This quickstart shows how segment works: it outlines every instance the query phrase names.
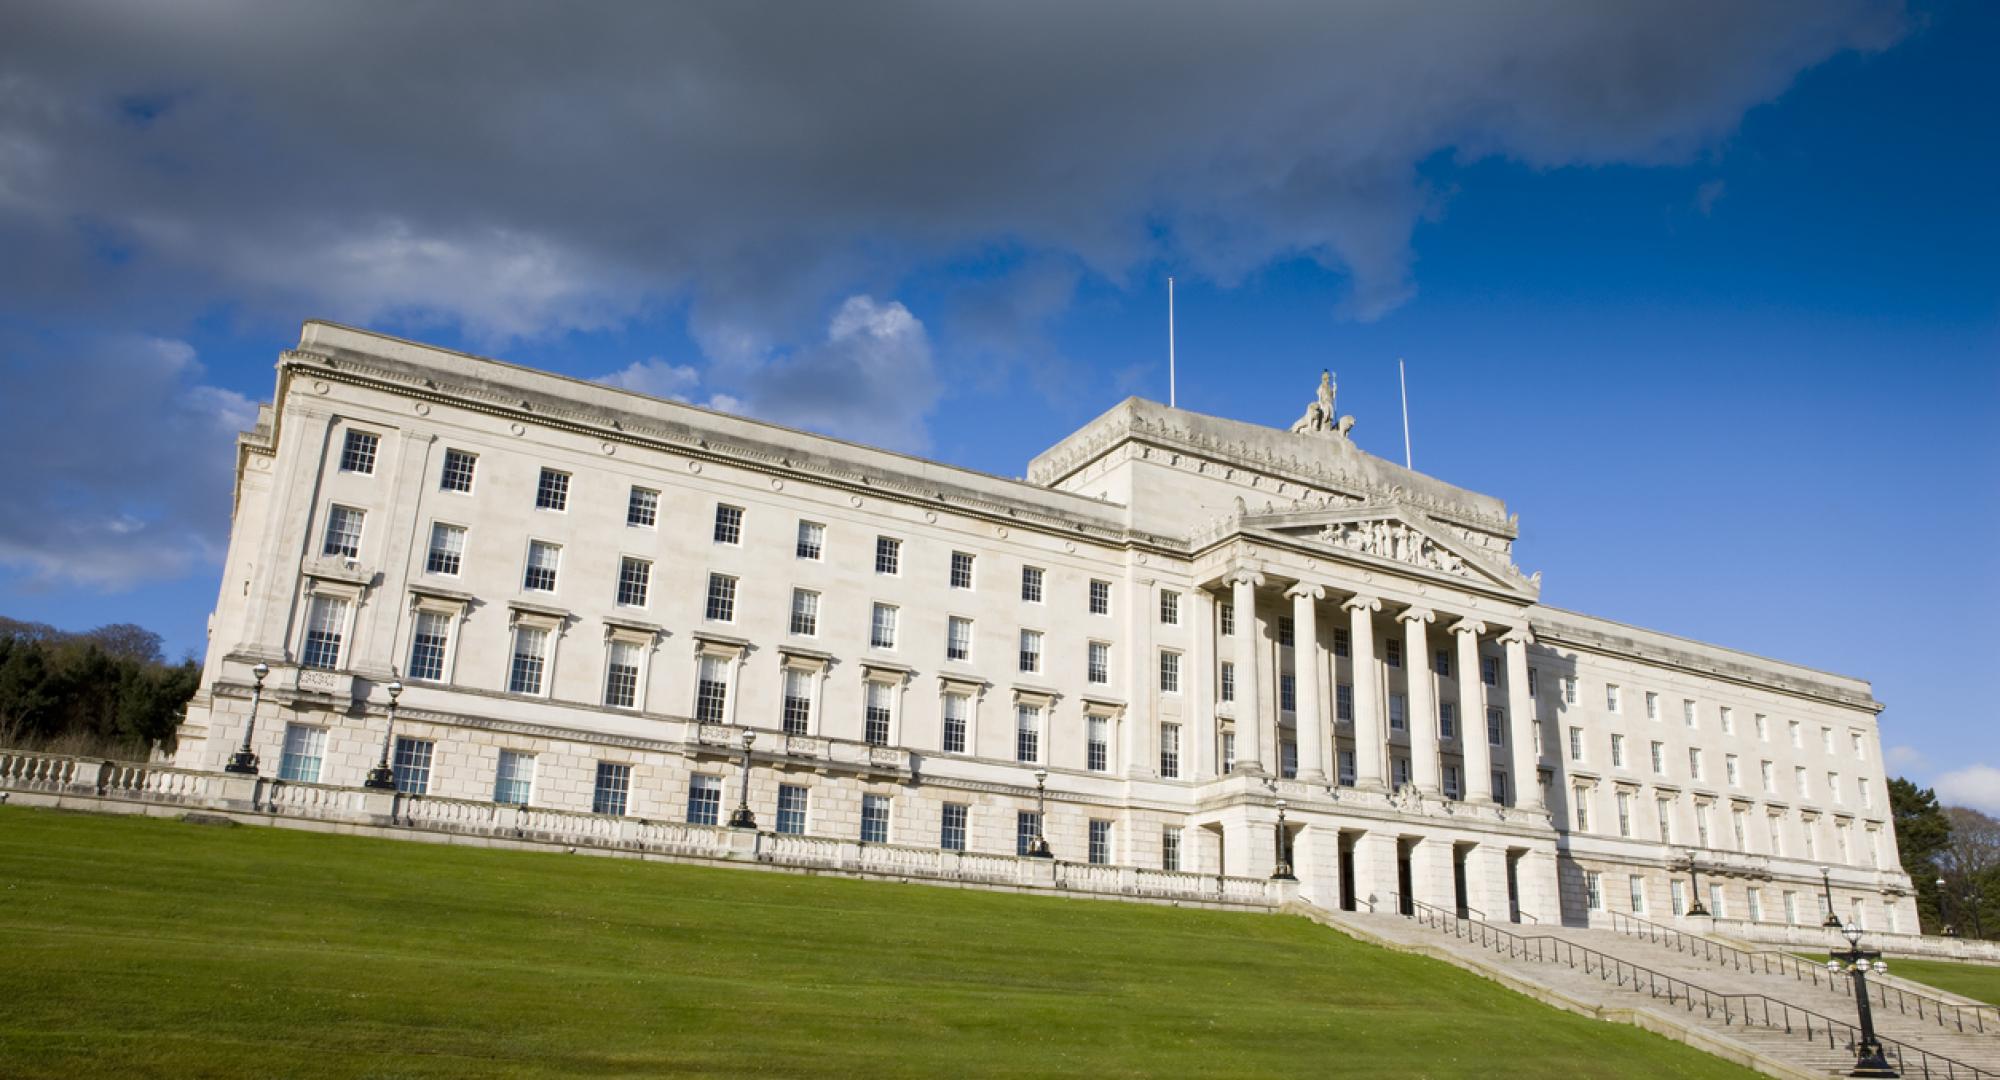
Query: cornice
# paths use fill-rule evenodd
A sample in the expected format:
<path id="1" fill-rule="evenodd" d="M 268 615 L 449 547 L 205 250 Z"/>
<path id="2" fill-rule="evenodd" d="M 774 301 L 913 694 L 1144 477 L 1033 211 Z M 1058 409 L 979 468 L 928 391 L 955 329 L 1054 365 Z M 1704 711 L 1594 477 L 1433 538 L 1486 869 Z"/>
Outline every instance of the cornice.
<path id="1" fill-rule="evenodd" d="M 1560 622 L 1530 611 L 1528 621 L 1536 643 L 1545 647 L 1561 646 L 1583 652 L 1681 672 L 1702 678 L 1878 714 L 1884 706 L 1868 695 L 1772 669 L 1760 669 L 1749 662 L 1759 659 L 1742 653 L 1745 662 L 1734 663 L 1704 658 L 1689 650 L 1658 646 Z"/>

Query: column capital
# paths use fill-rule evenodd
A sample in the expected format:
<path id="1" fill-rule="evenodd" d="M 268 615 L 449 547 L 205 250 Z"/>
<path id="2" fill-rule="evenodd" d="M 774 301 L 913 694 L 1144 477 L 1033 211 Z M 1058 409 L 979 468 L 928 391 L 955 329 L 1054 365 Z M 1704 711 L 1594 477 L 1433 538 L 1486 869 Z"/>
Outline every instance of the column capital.
<path id="1" fill-rule="evenodd" d="M 1535 640 L 1531 631 L 1526 625 L 1514 625 L 1506 628 L 1499 638 L 1500 643 L 1504 645 L 1519 645 L 1524 646 L 1533 644 Z"/>
<path id="2" fill-rule="evenodd" d="M 1225 577 L 1225 582 L 1232 586 L 1247 584 L 1252 587 L 1262 587 L 1265 583 L 1265 577 L 1261 572 L 1247 569 L 1237 569 L 1229 572 Z"/>
<path id="3" fill-rule="evenodd" d="M 1380 611 L 1383 605 L 1381 600 L 1375 597 L 1361 594 L 1357 594 L 1342 602 L 1341 607 L 1345 610 L 1375 612 Z"/>
<path id="4" fill-rule="evenodd" d="M 1326 591 L 1324 586 L 1301 581 L 1287 588 L 1284 593 L 1285 598 L 1297 600 L 1303 598 L 1317 601 L 1325 599 Z"/>
<path id="5" fill-rule="evenodd" d="M 1487 628 L 1484 623 L 1470 617 L 1465 617 L 1458 620 L 1450 627 L 1450 631 L 1455 634 L 1469 634 L 1477 636 L 1485 633 Z"/>
<path id="6" fill-rule="evenodd" d="M 1414 622 L 1430 623 L 1436 621 L 1436 613 L 1429 609 L 1411 606 L 1395 616 L 1398 621 L 1407 623 Z"/>

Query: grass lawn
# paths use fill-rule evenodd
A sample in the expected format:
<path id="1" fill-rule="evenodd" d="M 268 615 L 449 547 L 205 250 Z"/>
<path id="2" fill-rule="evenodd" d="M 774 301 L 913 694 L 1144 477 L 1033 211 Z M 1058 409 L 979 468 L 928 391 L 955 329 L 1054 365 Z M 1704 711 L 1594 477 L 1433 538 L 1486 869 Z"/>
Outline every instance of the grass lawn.
<path id="1" fill-rule="evenodd" d="M 2000 967 L 1947 961 L 1908 959 L 1891 954 L 1885 958 L 1892 974 L 1991 1004 L 2000 1005 Z M 1829 955 L 1822 953 L 1807 957 L 1815 963 L 1825 963 Z"/>
<path id="2" fill-rule="evenodd" d="M 1549 1009 L 1444 964 L 1365 946 L 1305 920 L 659 864 L 0 807 L 0 1072 L 10 1076 L 436 1076 L 441 1075 L 1120 1076 L 1750 1077 L 1748 1072 L 1658 1036 Z"/>

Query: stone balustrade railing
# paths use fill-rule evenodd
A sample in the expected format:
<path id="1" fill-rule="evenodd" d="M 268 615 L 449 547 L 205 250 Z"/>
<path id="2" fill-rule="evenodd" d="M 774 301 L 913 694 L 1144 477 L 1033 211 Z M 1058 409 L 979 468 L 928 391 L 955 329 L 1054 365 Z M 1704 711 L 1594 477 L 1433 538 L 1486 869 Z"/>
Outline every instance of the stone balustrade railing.
<path id="1" fill-rule="evenodd" d="M 912 755 L 907 749 L 826 737 L 776 734 L 766 731 L 758 731 L 759 740 L 754 749 L 756 757 L 790 757 L 859 769 L 888 769 L 909 771 Z M 696 730 L 696 742 L 703 746 L 742 752 L 742 738 L 745 728 L 715 723 L 700 723 Z"/>
<path id="2" fill-rule="evenodd" d="M 433 796 L 412 796 L 366 789 L 0 749 L 0 790 L 28 794 L 24 802 L 102 809 L 134 804 L 214 811 L 272 821 L 287 819 L 666 856 L 908 880 L 1036 889 L 1087 895 L 1274 910 L 1293 897 L 1297 883 L 1026 857 L 680 823 Z"/>
<path id="3" fill-rule="evenodd" d="M 1876 927 L 1866 931 L 1869 948 L 1880 949 L 1893 962 L 1896 957 L 1956 960 L 2000 965 L 2000 942 L 1961 938 L 1889 932 Z M 1804 950 L 1822 955 L 1831 949 L 1848 947 L 1837 931 L 1818 926 L 1793 925 L 1728 918 L 1702 919 L 1712 934 L 1737 941 Z"/>

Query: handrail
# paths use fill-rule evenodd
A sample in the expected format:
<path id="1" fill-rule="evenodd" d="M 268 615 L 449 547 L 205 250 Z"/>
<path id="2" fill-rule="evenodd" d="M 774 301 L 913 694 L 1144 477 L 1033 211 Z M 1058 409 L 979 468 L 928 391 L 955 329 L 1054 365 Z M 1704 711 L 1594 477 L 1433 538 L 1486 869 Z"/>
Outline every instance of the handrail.
<path id="1" fill-rule="evenodd" d="M 1844 1035 L 1850 1048 L 1860 1041 L 1860 1031 L 1852 1024 L 1760 994 L 1724 994 L 1552 935 L 1521 935 L 1491 924 L 1465 919 L 1438 907 L 1411 899 L 1412 919 L 1476 945 L 1503 953 L 1510 959 L 1556 962 L 1657 999 L 1664 995 L 1669 1005 L 1681 1005 L 1691 1014 L 1698 1004 L 1708 1020 L 1720 1016 L 1725 1026 L 1741 1023 L 1779 1029 L 1791 1035 L 1802 1021 L 1806 1039 L 1825 1038 L 1828 1048 L 1837 1048 L 1836 1034 Z M 1893 1055 L 1899 1072 L 1908 1077 L 1913 1068 L 1924 1077 L 1940 1076 L 1950 1080 L 1995 1076 L 1989 1072 L 1876 1033 L 1879 1042 Z"/>
<path id="2" fill-rule="evenodd" d="M 1792 975 L 1797 981 L 1810 981 L 1816 988 L 1824 982 L 1828 991 L 1852 994 L 1851 975 L 1834 975 L 1822 965 L 1810 963 L 1788 953 L 1769 950 L 1744 950 L 1712 939 L 1615 911 L 1610 913 L 1613 929 L 1688 954 L 1755 974 L 1760 970 Z M 1984 1023 L 1989 1012 L 2000 1027 L 2000 1007 L 1984 1005 L 1964 1005 L 1890 986 L 1878 980 L 1868 983 L 1873 998 L 1885 1009 L 1894 1006 L 1902 1016 L 1911 1014 L 1963 1032 L 1988 1033 Z"/>
<path id="3" fill-rule="evenodd" d="M 1489 921 L 1487 914 L 1480 909 L 1475 908 L 1469 905 L 1463 905 L 1463 910 L 1470 914 L 1459 917 L 1466 918 L 1473 918 L 1481 922 Z M 1394 903 L 1392 905 L 1398 914 L 1402 912 L 1402 894 L 1397 891 L 1391 890 L 1386 893 Z M 1537 923 L 1539 921 L 1527 912 L 1517 910 L 1513 913 L 1522 919 Z M 1413 904 L 1422 903 L 1413 897 L 1409 899 Z M 1373 905 L 1369 904 L 1372 912 Z"/>

